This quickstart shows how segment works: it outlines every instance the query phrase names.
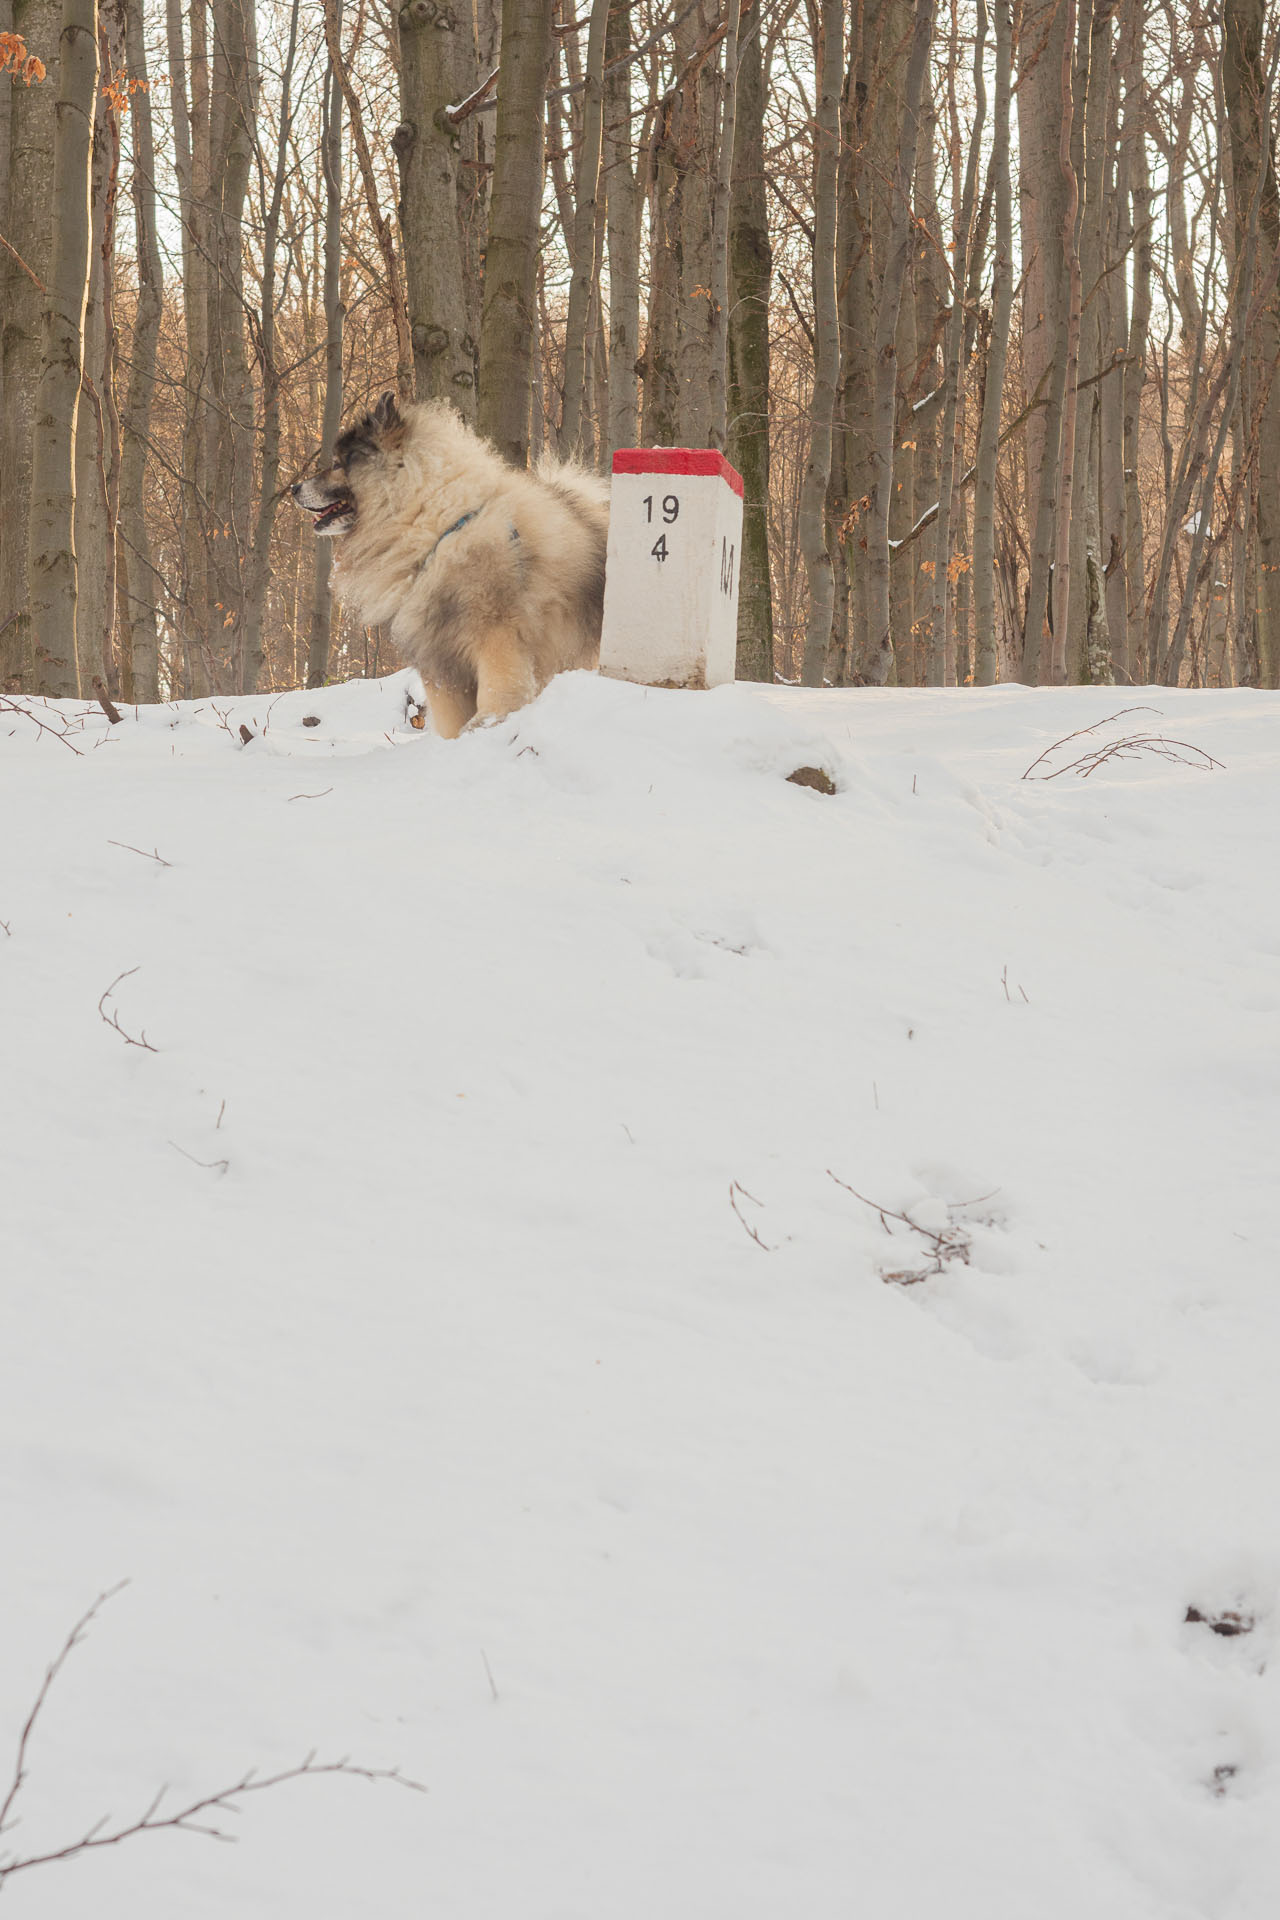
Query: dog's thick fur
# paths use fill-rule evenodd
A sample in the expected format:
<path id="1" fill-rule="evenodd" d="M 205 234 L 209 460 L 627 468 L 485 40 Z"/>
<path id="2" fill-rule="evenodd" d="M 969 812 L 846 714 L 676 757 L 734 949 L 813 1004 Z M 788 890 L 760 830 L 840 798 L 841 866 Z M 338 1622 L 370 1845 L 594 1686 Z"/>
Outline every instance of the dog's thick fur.
<path id="1" fill-rule="evenodd" d="M 595 667 L 599 657 L 609 496 L 605 482 L 577 467 L 548 465 L 529 473 L 512 468 L 441 401 L 399 407 L 390 393 L 337 439 L 333 467 L 292 489 L 298 504 L 315 516 L 316 532 L 337 538 L 332 589 L 368 623 L 386 623 L 399 650 L 422 674 L 435 731 L 452 739 L 469 723 L 498 718 L 526 704 L 561 670 Z"/>

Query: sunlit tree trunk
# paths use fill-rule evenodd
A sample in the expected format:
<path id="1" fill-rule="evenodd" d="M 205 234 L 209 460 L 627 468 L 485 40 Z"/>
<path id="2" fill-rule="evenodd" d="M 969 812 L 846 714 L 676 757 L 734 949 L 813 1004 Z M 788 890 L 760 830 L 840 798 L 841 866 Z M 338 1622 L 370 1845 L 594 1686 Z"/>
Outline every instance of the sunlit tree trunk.
<path id="1" fill-rule="evenodd" d="M 343 343 L 345 320 L 341 281 L 342 93 L 330 59 L 325 83 L 321 146 L 324 181 L 323 299 L 325 328 L 325 377 L 321 441 L 322 466 L 329 464 L 340 425 L 343 399 Z M 314 542 L 312 602 L 308 636 L 307 686 L 323 686 L 329 675 L 332 607 L 329 584 L 332 561 L 332 541 L 317 538 Z"/>
<path id="2" fill-rule="evenodd" d="M 720 75 L 720 110 L 713 148 L 709 291 L 709 366 L 710 400 L 708 444 L 723 451 L 728 445 L 730 294 L 731 284 L 731 210 L 738 97 L 742 6 L 737 0 L 727 6 Z M 838 73 L 834 91 L 838 111 L 840 77 Z"/>
<path id="3" fill-rule="evenodd" d="M 1 231 L 14 251 L 0 250 L 0 464 L 6 503 L 0 517 L 0 691 L 31 690 L 35 683 L 28 591 L 29 534 L 36 390 L 39 379 L 43 312 L 50 273 L 53 231 L 50 186 L 53 169 L 58 43 L 61 15 L 59 0 L 14 0 L 11 10 L 12 29 L 23 37 L 28 51 L 45 62 L 49 77 L 31 87 L 0 76 L 9 161 L 0 177 L 0 201 L 5 209 Z"/>
<path id="4" fill-rule="evenodd" d="M 894 467 L 894 440 L 897 387 L 897 331 L 912 230 L 910 197 L 920 133 L 921 103 L 933 29 L 933 0 L 916 0 L 910 52 L 903 92 L 903 109 L 874 346 L 874 389 L 870 428 L 871 487 L 866 517 L 867 543 L 869 650 L 864 671 L 872 684 L 885 685 L 892 665 L 889 523 Z"/>
<path id="5" fill-rule="evenodd" d="M 604 82 L 604 160 L 607 202 L 607 252 L 610 284 L 609 313 L 608 409 L 604 453 L 636 445 L 638 434 L 638 376 L 640 297 L 639 280 L 640 210 L 631 117 L 631 0 L 616 0 L 609 11 Z"/>
<path id="6" fill-rule="evenodd" d="M 534 338 L 538 323 L 536 300 L 539 223 L 543 177 L 545 94 L 555 0 L 503 0 L 502 73 L 498 107 L 489 240 L 486 258 L 477 425 L 515 466 L 528 465 L 531 386 Z"/>
<path id="7" fill-rule="evenodd" d="M 823 0 L 814 55 L 817 84 L 817 108 L 814 136 L 814 234 L 812 260 L 813 307 L 816 348 L 808 453 L 800 501 L 799 536 L 809 582 L 809 614 L 802 666 L 803 684 L 821 687 L 831 638 L 834 580 L 826 528 L 826 501 L 831 469 L 833 421 L 840 356 L 839 344 L 836 245 L 840 96 L 844 69 L 843 0 Z"/>
<path id="8" fill-rule="evenodd" d="M 471 94 L 476 82 L 474 22 L 470 5 L 440 9 L 430 0 L 410 0 L 399 10 L 401 120 L 391 141 L 399 164 L 402 249 L 417 398 L 447 398 L 467 420 L 474 420 L 476 351 L 466 290 L 466 242 L 459 211 L 459 166 L 463 134 L 447 112 Z"/>
<path id="9" fill-rule="evenodd" d="M 767 219 L 764 144 L 764 116 L 768 95 L 760 1 L 756 0 L 744 21 L 738 88 L 730 248 L 732 269 L 729 339 L 730 398 L 729 457 L 744 479 L 744 513 L 740 577 L 736 676 L 740 679 L 772 681 L 774 642 L 768 520 L 770 467 L 769 424 L 770 343 L 769 307 L 772 284 L 772 251 Z"/>
<path id="10" fill-rule="evenodd" d="M 1223 84 L 1230 131 L 1237 245 L 1242 242 L 1255 201 L 1260 261 L 1269 267 L 1280 247 L 1280 198 L 1277 193 L 1273 131 L 1262 104 L 1268 96 L 1264 67 L 1264 0 L 1226 0 L 1223 12 Z M 1254 515 L 1258 579 L 1257 598 L 1258 672 L 1263 687 L 1280 686 L 1280 380 L 1275 372 L 1280 359 L 1280 295 L 1273 286 L 1256 316 L 1254 337 L 1248 344 L 1257 372 Z"/>
<path id="11" fill-rule="evenodd" d="M 280 400 L 281 375 L 278 362 L 276 312 L 277 243 L 287 168 L 294 64 L 297 50 L 300 0 L 292 0 L 287 48 L 281 76 L 280 119 L 269 202 L 264 210 L 260 308 L 257 331 L 261 378 L 260 482 L 251 549 L 246 570 L 242 691 L 255 692 L 263 667 L 263 623 L 271 566 L 272 535 L 278 503 L 281 435 Z"/>
<path id="12" fill-rule="evenodd" d="M 156 378 L 157 347 L 163 302 L 162 266 L 156 229 L 155 159 L 150 90 L 140 5 L 130 4 L 126 14 L 126 58 L 130 73 L 141 83 L 130 96 L 130 111 L 133 151 L 133 197 L 138 279 L 138 293 L 122 432 L 117 589 L 118 627 L 121 655 L 121 695 L 127 700 L 158 701 L 158 642 L 155 606 L 158 582 L 154 572 L 145 498 L 145 479 Z"/>
<path id="13" fill-rule="evenodd" d="M 974 62 L 975 110 L 960 204 L 957 208 L 951 253 L 952 271 L 951 307 L 945 336 L 938 514 L 935 528 L 927 683 L 936 687 L 945 684 L 951 587 L 952 524 L 958 453 L 956 444 L 965 341 L 965 296 L 977 198 L 978 161 L 986 111 L 984 64 L 988 20 L 985 0 L 978 0 Z"/>
<path id="14" fill-rule="evenodd" d="M 36 691 L 56 696 L 74 696 L 80 691 L 77 651 L 77 566 L 74 542 L 74 515 L 77 417 L 83 371 L 83 326 L 89 276 L 90 220 L 90 172 L 94 107 L 99 68 L 96 0 L 63 0 L 53 174 L 54 238 L 42 335 L 40 370 L 35 409 L 28 585 Z"/>
<path id="15" fill-rule="evenodd" d="M 993 307 L 980 426 L 974 506 L 975 684 L 994 685 L 998 672 L 995 588 L 995 495 L 1001 413 L 1012 309 L 1013 280 L 1010 142 L 1012 0 L 995 0 L 996 69 L 992 160 L 995 198 L 995 246 Z"/>
<path id="16" fill-rule="evenodd" d="M 609 0 L 592 0 L 582 103 L 581 137 L 578 150 L 576 200 L 571 217 L 570 248 L 571 271 L 565 341 L 565 368 L 561 444 L 564 454 L 580 457 L 587 451 L 588 416 L 587 387 L 594 336 L 599 283 L 594 269 L 601 181 L 603 113 L 603 73 Z"/>
<path id="17" fill-rule="evenodd" d="M 75 543 L 77 556 L 78 648 L 82 677 L 87 686 L 95 676 L 119 692 L 114 642 L 115 616 L 116 514 L 118 502 L 118 419 L 115 402 L 114 246 L 120 139 L 118 117 L 127 87 L 122 0 L 99 0 L 100 85 L 96 93 L 91 170 L 91 219 L 89 281 L 84 327 L 83 379 L 77 418 Z"/>
<path id="18" fill-rule="evenodd" d="M 256 54 L 252 0 L 212 0 L 213 52 L 210 104 L 210 162 L 213 206 L 210 228 L 209 344 L 213 424 L 209 480 L 211 647 L 214 670 L 224 688 L 245 684 L 246 607 L 251 540 L 254 413 L 254 393 L 249 363 L 244 308 L 243 219 L 256 136 Z"/>

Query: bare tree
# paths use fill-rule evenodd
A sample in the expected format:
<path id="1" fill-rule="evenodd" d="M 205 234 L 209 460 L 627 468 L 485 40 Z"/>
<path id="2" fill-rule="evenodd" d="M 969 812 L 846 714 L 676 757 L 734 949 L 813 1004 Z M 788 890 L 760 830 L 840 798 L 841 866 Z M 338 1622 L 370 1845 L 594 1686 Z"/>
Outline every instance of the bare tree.
<path id="1" fill-rule="evenodd" d="M 502 72 L 495 143 L 489 240 L 486 257 L 477 425 L 516 466 L 528 464 L 531 388 L 530 377 L 537 320 L 536 291 L 539 224 L 543 176 L 546 77 L 550 61 L 555 0 L 504 0 L 502 23 Z"/>
<path id="2" fill-rule="evenodd" d="M 57 696 L 76 695 L 80 689 L 77 655 L 77 580 L 74 529 L 76 430 L 83 369 L 83 324 L 89 277 L 90 175 L 94 107 L 99 71 L 96 0 L 63 0 L 53 178 L 54 241 L 44 318 L 33 449 L 28 585 L 36 690 Z"/>
<path id="3" fill-rule="evenodd" d="M 462 137 L 455 111 L 474 90 L 476 75 L 474 12 L 470 4 L 437 6 L 434 0 L 411 0 L 399 10 L 401 118 L 392 142 L 399 165 L 401 235 L 417 398 L 447 398 L 468 421 L 475 416 L 476 343 L 472 336 L 465 281 L 465 239 L 460 219 L 459 177 Z"/>
<path id="4" fill-rule="evenodd" d="M 916 0 L 903 97 L 903 109 L 886 245 L 886 261 L 880 290 L 874 348 L 874 384 L 868 440 L 871 482 L 866 515 L 869 650 L 863 668 L 864 677 L 873 684 L 886 684 L 892 663 L 889 524 L 894 465 L 894 436 L 897 392 L 897 332 L 912 229 L 910 197 L 919 141 L 922 99 L 933 29 L 933 0 Z"/>
<path id="5" fill-rule="evenodd" d="M 772 290 L 772 246 L 768 227 L 764 148 L 764 118 L 769 90 L 761 4 L 756 0 L 744 20 L 738 86 L 730 247 L 732 269 L 729 330 L 729 456 L 745 482 L 736 672 L 739 678 L 772 682 L 774 639 L 769 541 L 770 419 L 770 306 Z"/>
<path id="6" fill-rule="evenodd" d="M 831 639 L 834 577 L 826 530 L 826 500 L 831 471 L 833 423 L 840 355 L 836 269 L 840 94 L 844 72 L 844 0 L 824 0 L 818 18 L 818 42 L 814 50 L 818 79 L 814 169 L 814 239 L 812 253 L 814 330 L 816 347 L 809 450 L 800 502 L 799 535 L 809 582 L 809 616 L 801 675 L 806 686 L 821 686 Z"/>
<path id="7" fill-rule="evenodd" d="M 121 654 L 120 691 L 125 700 L 158 701 L 158 638 L 155 605 L 157 586 L 145 500 L 145 475 L 156 381 L 157 349 L 163 306 L 163 270 L 156 228 L 155 159 L 150 90 L 141 6 L 126 6 L 126 63 L 135 82 L 130 98 L 133 157 L 132 189 L 138 280 L 138 298 L 133 331 L 127 396 L 123 410 L 117 586 L 117 626 Z"/>

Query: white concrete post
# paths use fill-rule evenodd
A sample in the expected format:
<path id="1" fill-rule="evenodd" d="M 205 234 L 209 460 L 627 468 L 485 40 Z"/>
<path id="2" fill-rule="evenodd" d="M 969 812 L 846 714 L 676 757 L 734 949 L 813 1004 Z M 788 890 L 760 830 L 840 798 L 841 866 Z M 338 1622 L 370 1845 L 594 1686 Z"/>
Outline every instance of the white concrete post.
<path id="1" fill-rule="evenodd" d="M 743 507 L 743 480 L 719 452 L 701 449 L 624 449 L 614 453 L 600 670 L 607 675 L 656 686 L 706 688 L 734 680 Z"/>

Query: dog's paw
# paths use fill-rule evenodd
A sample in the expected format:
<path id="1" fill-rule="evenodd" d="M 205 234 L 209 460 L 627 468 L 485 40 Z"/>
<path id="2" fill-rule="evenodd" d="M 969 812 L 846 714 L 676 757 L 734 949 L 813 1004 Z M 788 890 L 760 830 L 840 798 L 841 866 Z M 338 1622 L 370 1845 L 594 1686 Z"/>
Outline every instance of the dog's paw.
<path id="1" fill-rule="evenodd" d="M 467 721 L 461 730 L 463 734 L 476 732 L 493 728 L 500 725 L 510 717 L 508 713 L 477 714 Z"/>

